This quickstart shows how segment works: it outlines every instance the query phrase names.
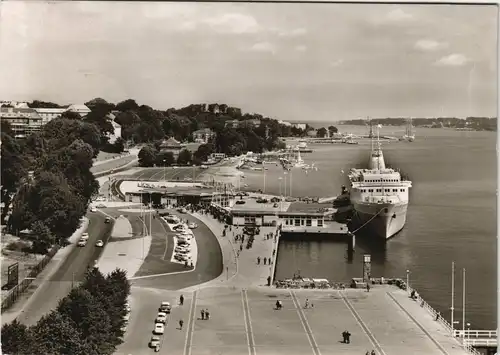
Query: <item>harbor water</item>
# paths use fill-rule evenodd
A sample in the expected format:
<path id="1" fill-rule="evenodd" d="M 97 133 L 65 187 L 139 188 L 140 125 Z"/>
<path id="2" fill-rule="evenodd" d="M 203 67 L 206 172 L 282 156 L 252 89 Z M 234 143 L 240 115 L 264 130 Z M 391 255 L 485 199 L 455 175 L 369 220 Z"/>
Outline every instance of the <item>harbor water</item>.
<path id="1" fill-rule="evenodd" d="M 400 169 L 413 181 L 405 229 L 384 244 L 371 239 L 369 234 L 357 238 L 356 252 L 352 261 L 347 260 L 347 246 L 326 240 L 320 241 L 307 241 L 305 237 L 301 241 L 281 240 L 277 262 L 276 279 L 289 278 L 298 272 L 304 277 L 326 278 L 333 281 L 345 282 L 362 275 L 362 258 L 364 253 L 372 254 L 372 276 L 397 277 L 406 278 L 406 270 L 410 270 L 410 284 L 435 308 L 449 320 L 451 301 L 451 263 L 455 260 L 455 319 L 462 321 L 462 269 L 466 268 L 466 322 L 471 323 L 471 329 L 496 329 L 496 189 L 497 185 L 496 168 L 496 132 L 462 132 L 449 129 L 417 129 L 414 143 L 396 141 L 382 144 L 387 165 Z M 306 164 L 315 163 L 319 171 L 307 171 L 296 169 L 285 175 L 282 169 L 273 165 L 266 165 L 265 178 L 263 171 L 245 171 L 244 182 L 253 188 L 261 188 L 270 193 L 284 194 L 286 184 L 287 195 L 328 197 L 339 194 L 342 183 L 348 185 L 346 174 L 352 166 L 366 167 L 371 142 L 365 141 L 358 145 L 332 144 L 309 145 L 315 152 L 302 155 Z M 405 127 L 382 127 L 381 135 L 402 135 Z M 341 131 L 357 134 L 367 134 L 366 127 L 339 126 Z"/>

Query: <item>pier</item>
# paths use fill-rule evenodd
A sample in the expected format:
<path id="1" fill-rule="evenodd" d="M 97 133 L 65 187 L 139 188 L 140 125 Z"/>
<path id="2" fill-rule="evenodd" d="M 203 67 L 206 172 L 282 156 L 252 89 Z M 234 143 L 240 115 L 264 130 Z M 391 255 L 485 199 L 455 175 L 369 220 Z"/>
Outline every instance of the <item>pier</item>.
<path id="1" fill-rule="evenodd" d="M 308 233 L 312 236 L 318 231 L 325 231 L 325 227 L 313 226 L 302 225 L 301 215 L 307 212 L 321 221 L 324 213 L 316 215 L 303 209 L 307 207 L 318 207 L 311 204 L 296 204 L 291 208 L 292 203 L 267 204 L 248 201 L 240 207 L 246 207 L 249 214 L 258 205 L 261 212 L 267 208 L 266 215 L 251 220 L 260 224 L 261 234 L 255 237 L 254 247 L 237 252 L 237 245 L 233 245 L 234 235 L 241 232 L 246 224 L 251 221 L 248 215 L 242 217 L 240 226 L 233 226 L 226 236 L 220 237 L 224 225 L 207 214 L 191 214 L 218 236 L 224 256 L 224 271 L 218 278 L 200 285 L 182 289 L 156 289 L 157 281 L 151 279 L 151 284 L 143 287 L 139 280 L 135 280 L 132 289 L 132 309 L 130 324 L 134 331 L 132 335 L 127 335 L 118 353 L 142 353 L 145 339 L 151 336 L 151 316 L 155 316 L 159 302 L 167 300 L 174 304 L 171 320 L 183 319 L 188 326 L 182 331 L 171 325 L 165 328 L 162 352 L 170 354 L 285 354 L 332 354 L 361 355 L 372 350 L 378 355 L 424 354 L 429 355 L 480 355 L 480 350 L 492 353 L 497 341 L 497 331 L 454 330 L 446 320 L 418 295 L 416 299 L 410 298 L 411 286 L 403 289 L 393 285 L 373 283 L 369 291 L 364 288 L 277 288 L 273 286 L 279 251 L 279 242 L 285 233 Z M 198 318 L 201 309 L 209 309 L 211 314 L 210 321 L 203 321 Z M 347 329 L 352 335 L 350 344 L 343 343 L 341 333 Z M 271 257 L 271 265 L 257 265 L 257 257 Z M 281 214 L 284 219 L 288 218 L 289 224 L 272 224 L 273 218 L 279 219 Z M 185 297 L 184 306 L 177 306 L 176 301 L 181 293 Z M 263 236 L 272 231 L 276 236 L 270 240 Z M 276 311 L 275 304 L 279 299 L 284 307 Z M 361 264 L 359 277 L 364 277 Z"/>

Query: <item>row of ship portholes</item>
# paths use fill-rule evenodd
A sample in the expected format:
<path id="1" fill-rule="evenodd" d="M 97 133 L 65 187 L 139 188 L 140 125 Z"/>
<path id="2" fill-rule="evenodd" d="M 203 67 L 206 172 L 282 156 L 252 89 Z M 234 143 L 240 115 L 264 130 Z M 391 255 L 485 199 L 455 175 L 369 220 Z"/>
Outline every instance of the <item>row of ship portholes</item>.
<path id="1" fill-rule="evenodd" d="M 359 191 L 363 193 L 366 192 L 374 192 L 374 190 L 374 189 L 359 189 Z M 382 189 L 375 189 L 376 190 L 375 192 L 383 192 Z M 398 192 L 398 189 L 392 189 L 392 192 Z M 405 189 L 399 189 L 399 192 L 405 192 Z M 385 189 L 385 192 L 391 192 L 390 189 Z"/>

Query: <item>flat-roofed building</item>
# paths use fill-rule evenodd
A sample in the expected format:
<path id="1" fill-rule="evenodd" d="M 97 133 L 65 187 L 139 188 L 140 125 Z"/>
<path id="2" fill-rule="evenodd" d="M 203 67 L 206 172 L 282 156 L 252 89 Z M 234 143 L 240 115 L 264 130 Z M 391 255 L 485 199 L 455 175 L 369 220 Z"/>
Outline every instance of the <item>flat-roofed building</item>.
<path id="1" fill-rule="evenodd" d="M 65 112 L 69 109 L 66 108 L 35 108 L 35 111 L 39 114 L 42 119 L 42 125 L 46 124 L 52 120 L 59 117 Z"/>
<path id="2" fill-rule="evenodd" d="M 40 131 L 42 124 L 42 117 L 37 113 L 35 109 L 26 108 L 0 107 L 0 119 L 9 122 L 12 129 L 16 138 L 24 138 L 34 132 Z"/>

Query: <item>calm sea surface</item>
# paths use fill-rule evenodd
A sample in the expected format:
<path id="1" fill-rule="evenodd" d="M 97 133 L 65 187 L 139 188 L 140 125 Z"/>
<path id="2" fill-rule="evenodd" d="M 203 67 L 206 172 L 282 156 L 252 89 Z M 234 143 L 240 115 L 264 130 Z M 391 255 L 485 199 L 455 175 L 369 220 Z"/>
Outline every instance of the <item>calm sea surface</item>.
<path id="1" fill-rule="evenodd" d="M 455 319 L 462 320 L 462 268 L 466 268 L 466 322 L 470 322 L 472 329 L 496 329 L 496 190 L 497 186 L 496 165 L 496 133 L 486 132 L 462 132 L 444 129 L 417 129 L 415 143 L 394 142 L 383 144 L 387 164 L 400 169 L 413 181 L 406 225 L 402 232 L 388 241 L 385 247 L 377 243 L 371 243 L 365 238 L 358 238 L 354 260 L 349 263 L 346 258 L 346 245 L 325 241 L 281 241 L 276 274 L 278 280 L 291 277 L 298 269 L 303 277 L 315 277 L 341 281 L 362 275 L 362 254 L 367 253 L 372 254 L 372 276 L 406 277 L 406 269 L 410 270 L 410 282 L 428 302 L 449 319 L 451 300 L 451 262 L 456 262 L 455 287 Z M 265 192 L 278 193 L 286 188 L 289 194 L 291 184 L 293 196 L 331 196 L 339 194 L 341 185 L 348 183 L 345 173 L 353 166 L 366 167 L 370 146 L 369 142 L 357 145 L 309 145 L 315 152 L 302 155 L 307 164 L 314 162 L 319 170 L 307 174 L 301 170 L 295 170 L 290 177 L 283 175 L 283 170 L 270 165 L 265 178 L 263 172 L 245 170 L 246 182 L 252 187 L 263 188 L 265 183 Z M 404 127 L 382 127 L 381 134 L 402 136 Z M 342 132 L 367 133 L 365 127 L 353 126 L 338 126 Z"/>

